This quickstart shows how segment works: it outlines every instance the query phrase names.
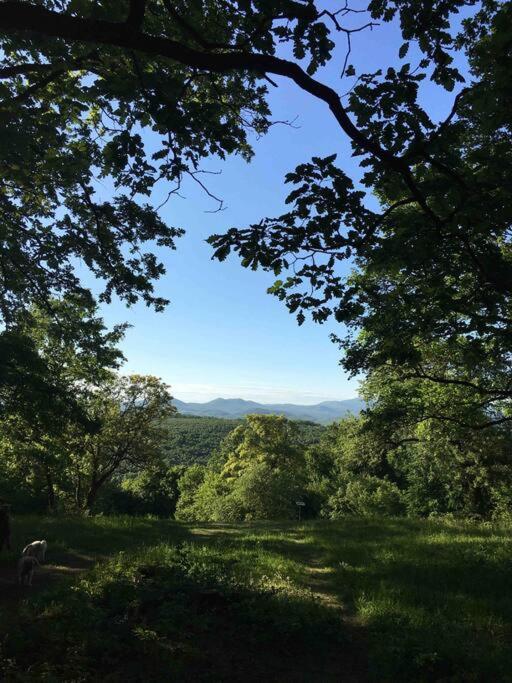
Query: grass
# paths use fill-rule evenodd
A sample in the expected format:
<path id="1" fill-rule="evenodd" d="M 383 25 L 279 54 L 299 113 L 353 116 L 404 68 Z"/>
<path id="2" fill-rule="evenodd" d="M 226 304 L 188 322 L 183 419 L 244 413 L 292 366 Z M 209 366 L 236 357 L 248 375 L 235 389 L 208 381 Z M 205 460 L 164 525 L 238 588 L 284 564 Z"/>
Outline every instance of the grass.
<path id="1" fill-rule="evenodd" d="M 388 681 L 512 681 L 512 594 L 511 590 L 512 550 L 509 528 L 456 522 L 389 520 L 377 521 L 347 520 L 341 523 L 314 526 L 308 534 L 309 542 L 317 546 L 327 564 L 336 568 L 334 583 L 337 596 L 354 612 L 367 631 L 370 671 L 373 680 Z"/>
<path id="2" fill-rule="evenodd" d="M 512 550 L 509 526 L 443 521 L 348 518 L 340 522 L 258 523 L 239 525 L 193 525 L 161 520 L 98 517 L 89 519 L 25 518 L 15 520 L 14 536 L 20 546 L 28 539 L 45 538 L 49 541 L 49 562 L 57 564 L 104 561 L 78 581 L 63 575 L 47 592 L 35 592 L 13 622 L 12 605 L 5 604 L 2 624 L 12 620 L 4 641 L 4 679 L 9 680 L 104 680 L 248 680 L 327 681 L 359 680 L 419 682 L 512 681 Z M 36 649 L 27 663 L 27 640 L 16 637 L 21 625 L 31 633 L 31 642 L 46 642 L 46 656 Z M 59 669 L 61 648 L 67 649 L 68 670 Z M 0 569 L 13 563 L 15 555 L 0 555 Z M 107 679 L 105 672 L 113 668 L 118 673 Z M 134 662 L 142 662 L 140 672 Z"/>

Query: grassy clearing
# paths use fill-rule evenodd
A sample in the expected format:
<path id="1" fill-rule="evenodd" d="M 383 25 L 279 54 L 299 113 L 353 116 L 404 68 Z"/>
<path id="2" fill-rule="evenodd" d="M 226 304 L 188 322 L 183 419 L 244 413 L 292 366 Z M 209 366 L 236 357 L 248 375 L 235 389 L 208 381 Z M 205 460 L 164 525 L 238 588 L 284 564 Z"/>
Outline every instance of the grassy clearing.
<path id="1" fill-rule="evenodd" d="M 28 538 L 47 538 L 50 564 L 76 557 L 91 561 L 112 557 L 70 587 L 63 578 L 51 594 L 37 591 L 18 616 L 29 629 L 31 642 L 46 643 L 47 657 L 37 648 L 27 661 L 27 638 L 17 638 L 18 624 L 13 624 L 4 642 L 5 678 L 13 680 L 96 680 L 108 670 L 118 671 L 110 680 L 181 680 L 259 680 L 320 681 L 350 680 L 399 681 L 512 681 L 512 544 L 509 527 L 443 521 L 365 520 L 350 518 L 340 522 L 313 522 L 305 524 L 188 525 L 167 521 L 127 518 L 60 519 L 26 518 L 16 520 L 14 535 L 20 546 Z M 58 669 L 63 648 L 66 652 L 67 670 Z M 0 555 L 0 568 L 13 560 Z"/>
<path id="2" fill-rule="evenodd" d="M 510 528 L 469 523 L 393 520 L 373 522 L 349 519 L 332 525 L 315 525 L 307 530 L 308 542 L 316 546 L 327 564 L 335 568 L 333 583 L 338 597 L 357 615 L 367 632 L 371 679 L 382 681 L 512 681 L 512 551 Z"/>

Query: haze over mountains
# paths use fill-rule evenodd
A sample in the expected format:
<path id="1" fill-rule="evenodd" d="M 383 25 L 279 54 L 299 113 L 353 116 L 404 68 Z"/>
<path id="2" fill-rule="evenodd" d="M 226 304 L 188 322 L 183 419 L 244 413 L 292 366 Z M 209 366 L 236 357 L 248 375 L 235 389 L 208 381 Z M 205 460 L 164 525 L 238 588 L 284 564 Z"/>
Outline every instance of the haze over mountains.
<path id="1" fill-rule="evenodd" d="M 220 398 L 204 403 L 188 403 L 173 398 L 173 403 L 180 413 L 188 415 L 227 418 L 241 418 L 249 414 L 276 414 L 283 415 L 290 419 L 314 421 L 322 424 L 326 424 L 344 417 L 349 413 L 358 414 L 364 406 L 364 402 L 358 398 L 335 401 L 325 401 L 315 405 L 275 404 L 264 404 L 242 399 L 225 399 Z"/>

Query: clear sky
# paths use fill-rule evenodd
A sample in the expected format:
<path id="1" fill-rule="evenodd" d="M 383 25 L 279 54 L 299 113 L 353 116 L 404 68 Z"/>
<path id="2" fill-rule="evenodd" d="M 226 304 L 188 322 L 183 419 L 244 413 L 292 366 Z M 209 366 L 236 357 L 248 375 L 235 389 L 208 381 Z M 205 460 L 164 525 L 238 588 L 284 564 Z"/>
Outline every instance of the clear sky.
<path id="1" fill-rule="evenodd" d="M 347 377 L 339 366 L 340 352 L 329 340 L 329 332 L 340 330 L 331 324 L 317 325 L 309 321 L 300 327 L 281 302 L 265 292 L 274 279 L 272 274 L 244 270 L 235 256 L 220 264 L 211 260 L 211 248 L 204 242 L 208 235 L 225 231 L 232 226 L 245 226 L 262 218 L 282 214 L 287 190 L 282 181 L 286 173 L 312 156 L 339 153 L 338 161 L 346 171 L 357 171 L 347 141 L 325 106 L 282 79 L 276 79 L 279 87 L 269 89 L 274 120 L 294 120 L 298 129 L 276 124 L 266 137 L 254 142 L 256 156 L 249 165 L 236 156 L 224 162 L 212 158 L 204 167 L 222 174 L 208 178 L 208 188 L 223 198 L 227 209 L 219 213 L 205 213 L 216 206 L 197 187 L 185 184 L 184 199 L 175 196 L 160 212 L 168 223 L 186 228 L 186 235 L 179 240 L 177 252 L 158 250 L 168 272 L 157 284 L 158 294 L 172 300 L 164 313 L 157 313 L 141 304 L 130 308 L 116 301 L 101 309 L 107 324 L 126 321 L 131 324 L 122 347 L 127 359 L 125 371 L 154 374 L 171 384 L 173 395 L 183 400 L 205 401 L 218 397 L 237 397 L 266 402 L 314 403 L 324 400 L 351 398 L 357 395 L 358 381 Z M 396 63 L 401 40 L 394 26 L 385 25 L 353 36 L 352 61 L 358 70 L 372 71 Z M 350 81 L 339 80 L 346 45 L 340 36 L 340 50 L 327 68 L 319 72 L 315 77 L 336 86 L 341 94 L 350 87 Z M 453 95 L 443 95 L 426 82 L 422 96 L 434 118 L 442 119 L 450 109 Z M 159 203 L 167 192 L 163 186 L 151 200 Z M 411 50 L 407 60 L 415 66 L 419 58 L 415 50 Z"/>

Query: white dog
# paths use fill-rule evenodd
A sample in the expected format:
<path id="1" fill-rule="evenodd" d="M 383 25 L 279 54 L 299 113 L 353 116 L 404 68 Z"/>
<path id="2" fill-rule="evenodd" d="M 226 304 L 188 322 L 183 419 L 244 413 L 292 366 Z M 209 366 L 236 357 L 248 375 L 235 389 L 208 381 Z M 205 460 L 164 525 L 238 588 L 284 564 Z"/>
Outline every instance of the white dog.
<path id="1" fill-rule="evenodd" d="M 46 540 L 42 540 L 38 541 L 35 541 L 26 546 L 23 550 L 22 555 L 25 557 L 36 557 L 40 561 L 44 561 L 47 548 L 47 544 Z"/>
<path id="2" fill-rule="evenodd" d="M 25 584 L 31 586 L 34 570 L 36 565 L 40 567 L 37 557 L 28 555 L 20 558 L 18 565 L 18 583 L 21 585 Z"/>

